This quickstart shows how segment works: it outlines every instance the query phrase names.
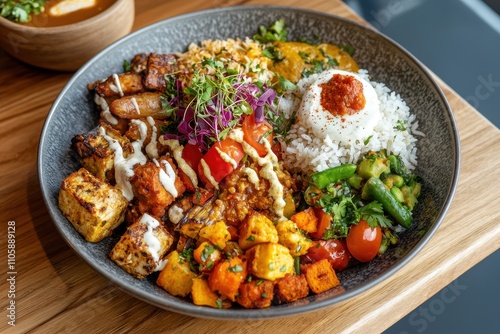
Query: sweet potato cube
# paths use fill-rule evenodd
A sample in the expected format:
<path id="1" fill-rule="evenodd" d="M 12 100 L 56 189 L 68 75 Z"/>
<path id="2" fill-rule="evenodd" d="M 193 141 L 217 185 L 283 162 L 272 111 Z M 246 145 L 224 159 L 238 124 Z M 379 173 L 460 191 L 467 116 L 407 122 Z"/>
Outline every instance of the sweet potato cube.
<path id="1" fill-rule="evenodd" d="M 135 277 L 142 278 L 158 270 L 163 263 L 162 258 L 169 249 L 173 243 L 174 238 L 160 222 L 148 214 L 143 214 L 139 220 L 130 225 L 110 253 L 110 258 L 126 271 Z"/>
<path id="2" fill-rule="evenodd" d="M 313 208 L 309 208 L 307 209 L 299 212 L 295 214 L 290 217 L 291 220 L 296 223 L 297 227 L 309 233 L 313 233 L 317 231 L 318 219 L 315 214 Z"/>
<path id="3" fill-rule="evenodd" d="M 75 228 L 87 241 L 94 242 L 98 242 L 110 235 L 115 228 L 123 222 L 128 202 L 123 196 L 120 190 L 116 189 L 107 183 L 94 176 L 85 168 L 81 168 L 67 177 L 62 183 L 59 194 L 58 203 L 62 213 L 71 223 Z"/>
<path id="4" fill-rule="evenodd" d="M 231 308 L 231 302 L 227 300 L 223 300 L 215 293 L 210 289 L 209 285 L 207 280 L 199 277 L 193 279 L 191 290 L 191 297 L 195 305 L 205 306 L 209 306 L 215 308 Z"/>
<path id="5" fill-rule="evenodd" d="M 258 309 L 262 308 L 266 308 L 270 306 L 273 299 L 274 293 L 274 282 L 266 280 L 251 280 L 253 281 L 241 283 L 238 295 L 236 299 L 237 303 L 246 308 Z"/>
<path id="6" fill-rule="evenodd" d="M 185 259 L 176 251 L 172 251 L 166 258 L 166 265 L 160 273 L 157 279 L 156 283 L 161 287 L 171 294 L 177 296 L 185 297 L 191 292 L 193 281 L 197 274 L 190 270 L 190 263 Z"/>
<path id="7" fill-rule="evenodd" d="M 278 234 L 276 229 L 272 221 L 264 215 L 257 212 L 248 215 L 244 222 L 241 226 L 239 232 L 239 238 L 238 242 L 241 248 L 244 250 L 251 248 L 251 247 L 261 243 L 278 243 Z"/>
<path id="8" fill-rule="evenodd" d="M 222 261 L 217 264 L 209 275 L 208 281 L 211 290 L 220 294 L 230 299 L 231 301 L 235 301 L 236 296 L 241 283 L 244 281 L 247 275 L 246 263 L 239 257 L 234 257 Z"/>
<path id="9" fill-rule="evenodd" d="M 306 278 L 303 274 L 299 275 L 295 275 L 287 274 L 283 278 L 276 280 L 275 291 L 275 297 L 278 303 L 290 303 L 302 298 L 305 298 L 309 293 L 309 287 Z"/>
<path id="10" fill-rule="evenodd" d="M 310 288 L 314 293 L 318 294 L 333 288 L 334 287 L 339 285 L 340 283 L 330 263 L 326 258 L 311 264 L 305 265 L 301 267 L 304 271 L 307 282 Z"/>

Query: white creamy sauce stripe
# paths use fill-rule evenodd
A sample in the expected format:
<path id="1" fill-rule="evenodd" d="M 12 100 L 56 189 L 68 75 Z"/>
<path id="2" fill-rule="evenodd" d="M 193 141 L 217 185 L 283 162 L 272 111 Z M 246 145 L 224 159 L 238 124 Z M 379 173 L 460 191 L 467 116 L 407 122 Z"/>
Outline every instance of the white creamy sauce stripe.
<path id="1" fill-rule="evenodd" d="M 105 99 L 98 94 L 96 93 L 94 97 L 94 102 L 101 107 L 102 113 L 107 122 L 108 122 L 113 125 L 117 125 L 118 124 L 118 120 L 112 115 L 109 109 L 109 107 Z"/>
<path id="2" fill-rule="evenodd" d="M 264 144 L 268 154 L 264 157 L 260 157 L 256 150 L 250 145 L 244 141 L 242 129 L 234 129 L 229 134 L 230 138 L 242 144 L 245 153 L 246 153 L 256 162 L 262 167 L 259 173 L 260 176 L 268 180 L 270 183 L 269 195 L 274 199 L 273 208 L 274 212 L 284 220 L 283 214 L 286 203 L 284 199 L 284 190 L 274 169 L 274 167 L 278 167 L 278 158 L 272 151 L 271 146 L 268 140 L 264 138 L 263 139 Z"/>
<path id="3" fill-rule="evenodd" d="M 141 114 L 138 104 L 135 98 L 136 97 L 132 97 L 130 100 L 134 107 L 137 113 L 137 114 Z"/>
<path id="4" fill-rule="evenodd" d="M 157 159 L 159 155 L 158 153 L 157 142 L 157 128 L 154 119 L 150 116 L 147 117 L 147 122 L 148 122 L 152 129 L 151 139 L 147 146 L 146 147 L 146 152 L 151 159 Z"/>
<path id="5" fill-rule="evenodd" d="M 174 198 L 178 196 L 178 192 L 175 187 L 175 183 L 176 177 L 175 172 L 169 162 L 165 160 L 161 160 L 161 166 L 156 159 L 153 159 L 154 163 L 160 168 L 159 175 L 160 183 L 162 184 L 166 191 L 170 193 Z"/>
<path id="6" fill-rule="evenodd" d="M 198 179 L 196 171 L 188 165 L 186 161 L 182 158 L 182 154 L 184 147 L 180 144 L 178 140 L 174 139 L 170 139 L 166 140 L 161 137 L 160 136 L 159 141 L 163 145 L 167 145 L 171 149 L 173 156 L 176 161 L 178 166 L 189 178 L 194 187 L 198 187 Z"/>
<path id="7" fill-rule="evenodd" d="M 124 95 L 121 85 L 119 77 L 116 73 L 112 75 L 117 91 L 120 95 L 122 98 Z"/>
<path id="8" fill-rule="evenodd" d="M 154 235 L 154 230 L 160 226 L 160 222 L 153 217 L 147 214 L 144 214 L 139 221 L 147 226 L 147 230 L 143 236 L 144 240 L 148 247 L 149 252 L 153 258 L 156 264 L 155 271 L 161 271 L 165 266 L 167 262 L 166 260 L 160 260 L 159 256 L 159 252 L 161 249 L 161 243 L 159 239 Z"/>
<path id="9" fill-rule="evenodd" d="M 100 126 L 98 133 L 105 138 L 108 143 L 110 148 L 114 151 L 114 161 L 115 177 L 117 185 L 126 199 L 130 202 L 134 197 L 132 187 L 129 180 L 134 174 L 133 168 L 137 163 L 144 165 L 147 161 L 147 157 L 143 154 L 141 149 L 147 134 L 147 128 L 146 124 L 138 120 L 132 120 L 132 123 L 138 125 L 140 133 L 140 139 L 133 142 L 132 141 L 133 153 L 125 158 L 123 153 L 123 149 L 117 140 L 107 135 L 104 128 Z"/>

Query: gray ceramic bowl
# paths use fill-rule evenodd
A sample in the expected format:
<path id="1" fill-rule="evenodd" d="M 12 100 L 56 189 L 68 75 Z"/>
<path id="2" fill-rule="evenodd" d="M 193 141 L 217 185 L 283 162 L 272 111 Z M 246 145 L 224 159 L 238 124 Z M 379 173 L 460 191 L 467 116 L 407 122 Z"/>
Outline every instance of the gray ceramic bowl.
<path id="1" fill-rule="evenodd" d="M 370 29 L 344 19 L 317 12 L 291 8 L 262 6 L 258 7 L 232 7 L 198 12 L 176 17 L 148 26 L 120 40 L 101 52 L 80 69 L 63 89 L 49 113 L 41 137 L 39 149 L 39 178 L 45 201 L 53 220 L 66 242 L 93 268 L 112 282 L 138 298 L 162 308 L 194 316 L 227 319 L 249 319 L 278 317 L 312 311 L 348 299 L 383 281 L 403 266 L 420 251 L 440 225 L 450 205 L 458 180 L 460 159 L 459 140 L 453 115 L 442 92 L 424 67 L 412 56 L 391 40 Z M 259 25 L 268 26 L 281 17 L 287 22 L 290 40 L 317 36 L 324 42 L 351 44 L 356 48 L 355 57 L 361 68 L 369 70 L 372 80 L 383 82 L 391 89 L 399 93 L 417 117 L 419 129 L 427 135 L 418 142 L 418 155 L 419 163 L 416 173 L 423 177 L 424 183 L 419 205 L 414 213 L 414 225 L 402 234 L 400 244 L 372 262 L 339 273 L 342 287 L 289 304 L 261 310 L 234 309 L 224 310 L 195 306 L 190 302 L 170 295 L 156 285 L 153 277 L 139 281 L 126 273 L 108 258 L 109 251 L 118 240 L 118 236 L 110 237 L 97 244 L 87 243 L 75 230 L 59 211 L 57 204 L 58 191 L 63 179 L 79 167 L 69 150 L 71 138 L 76 134 L 87 132 L 97 125 L 97 115 L 91 96 L 87 93 L 86 84 L 120 71 L 124 59 L 130 59 L 137 52 L 183 52 L 189 43 L 209 39 L 252 36 Z"/>

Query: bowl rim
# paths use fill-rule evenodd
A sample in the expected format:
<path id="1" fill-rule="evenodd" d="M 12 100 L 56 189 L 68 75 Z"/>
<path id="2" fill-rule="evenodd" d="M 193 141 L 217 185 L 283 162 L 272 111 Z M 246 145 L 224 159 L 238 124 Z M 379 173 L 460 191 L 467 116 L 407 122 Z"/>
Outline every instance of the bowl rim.
<path id="1" fill-rule="evenodd" d="M 104 20 L 126 2 L 129 1 L 135 2 L 132 0 L 116 0 L 113 4 L 105 10 L 91 17 L 81 21 L 64 25 L 48 27 L 40 27 L 23 25 L 23 24 L 15 22 L 4 17 L 0 16 L 0 25 L 14 31 L 42 34 L 52 34 L 63 33 L 67 32 L 71 30 L 78 30 L 82 28 L 87 26 L 92 25 L 99 21 Z"/>
<path id="2" fill-rule="evenodd" d="M 337 304 L 360 294 L 389 278 L 403 267 L 420 252 L 439 228 L 454 198 L 458 184 L 460 169 L 461 155 L 458 128 L 451 108 L 442 90 L 428 68 L 403 47 L 393 40 L 373 28 L 340 16 L 315 10 L 289 6 L 265 5 L 241 5 L 219 8 L 214 8 L 195 11 L 170 17 L 143 27 L 129 34 L 113 43 L 94 56 L 76 72 L 63 88 L 54 102 L 46 118 L 40 137 L 38 152 L 38 175 L 44 201 L 51 217 L 58 231 L 69 246 L 92 268 L 121 289 L 138 299 L 163 309 L 190 316 L 209 319 L 228 320 L 270 319 L 297 315 L 307 313 Z M 410 251 L 401 258 L 390 268 L 375 278 L 361 284 L 352 289 L 329 298 L 291 308 L 243 309 L 219 309 L 197 306 L 193 304 L 173 302 L 152 293 L 132 287 L 121 281 L 85 257 L 71 242 L 57 222 L 57 208 L 53 208 L 50 204 L 50 199 L 45 189 L 46 183 L 43 177 L 43 148 L 45 144 L 45 136 L 58 105 L 76 79 L 91 67 L 93 63 L 102 57 L 112 49 L 133 39 L 138 35 L 148 30 L 153 30 L 159 26 L 193 17 L 210 15 L 223 12 L 248 11 L 271 9 L 279 11 L 289 11 L 315 15 L 328 19 L 338 20 L 347 25 L 354 25 L 358 28 L 367 32 L 372 33 L 385 40 L 408 57 L 408 61 L 412 63 L 422 71 L 426 78 L 436 91 L 449 117 L 454 143 L 454 172 L 450 186 L 447 190 L 447 197 L 434 223 Z"/>

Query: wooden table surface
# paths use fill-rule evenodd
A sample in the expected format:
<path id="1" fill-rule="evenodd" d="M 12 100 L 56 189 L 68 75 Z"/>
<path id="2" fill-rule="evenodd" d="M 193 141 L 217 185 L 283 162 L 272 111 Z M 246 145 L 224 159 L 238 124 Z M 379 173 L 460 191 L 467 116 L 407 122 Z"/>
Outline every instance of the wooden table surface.
<path id="1" fill-rule="evenodd" d="M 471 267 L 500 247 L 500 193 L 496 184 L 500 178 L 500 132 L 467 103 L 440 81 L 455 115 L 461 139 L 462 160 L 460 180 L 454 201 L 442 225 L 422 251 L 403 268 L 384 282 L 352 299 L 319 311 L 297 316 L 261 321 L 225 321 L 200 319 L 165 311 L 138 300 L 114 286 L 94 271 L 70 249 L 56 230 L 44 205 L 37 177 L 37 146 L 43 123 L 52 103 L 72 73 L 60 73 L 34 68 L 21 63 L 0 51 L 0 198 L 2 273 L 0 296 L 0 333 L 118 333 L 125 332 L 226 333 L 245 333 L 379 332 L 389 327 Z M 202 0 L 142 0 L 136 2 L 136 14 L 135 29 L 168 17 L 210 7 L 269 3 L 314 9 L 361 21 L 348 7 L 338 0 L 276 0 L 272 1 Z M 7 238 L 8 224 L 15 221 L 16 254 L 15 277 L 16 327 L 9 327 L 6 308 L 10 303 L 7 258 Z"/>

